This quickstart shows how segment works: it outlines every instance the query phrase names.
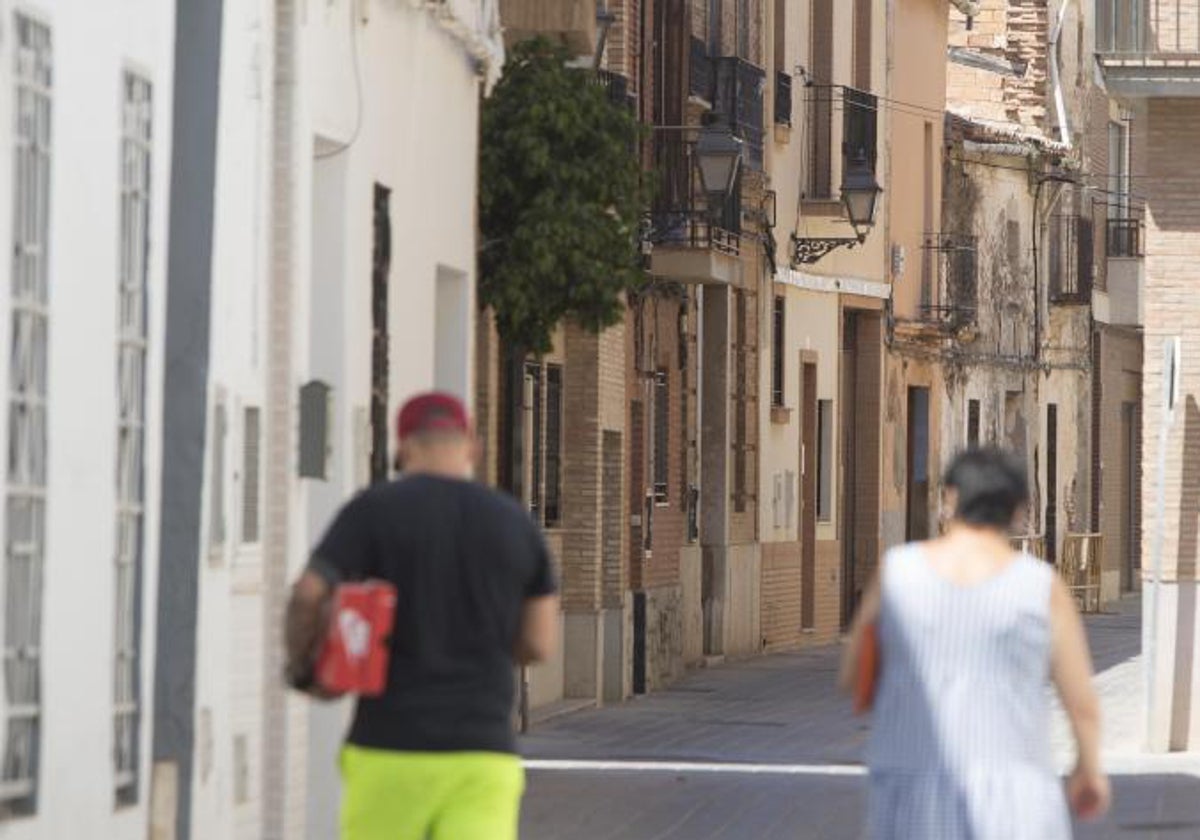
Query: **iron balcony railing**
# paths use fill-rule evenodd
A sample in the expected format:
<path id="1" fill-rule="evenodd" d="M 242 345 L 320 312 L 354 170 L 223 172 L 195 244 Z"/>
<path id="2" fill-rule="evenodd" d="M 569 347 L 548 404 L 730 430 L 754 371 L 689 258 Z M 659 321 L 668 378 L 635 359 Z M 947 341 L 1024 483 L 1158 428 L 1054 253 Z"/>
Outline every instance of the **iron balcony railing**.
<path id="1" fill-rule="evenodd" d="M 922 319 L 950 328 L 964 327 L 974 323 L 977 309 L 978 283 L 977 258 L 977 238 L 971 235 L 951 233 L 929 233 L 924 236 L 921 299 L 920 311 Z"/>
<path id="2" fill-rule="evenodd" d="M 790 74 L 784 71 L 776 71 L 775 88 L 774 121 L 777 125 L 792 126 L 793 99 L 792 78 Z"/>
<path id="3" fill-rule="evenodd" d="M 690 46 L 689 95 L 711 104 L 713 117 L 717 123 L 730 126 L 736 136 L 743 141 L 745 150 L 742 165 L 761 172 L 763 162 L 765 112 L 764 108 L 765 74 L 763 70 L 745 59 L 732 56 L 713 57 L 702 40 L 692 37 Z"/>
<path id="4" fill-rule="evenodd" d="M 842 172 L 859 156 L 867 162 L 872 172 L 876 169 L 878 140 L 878 98 L 872 94 L 849 87 L 824 85 L 810 87 L 806 116 L 808 127 L 807 169 L 805 181 L 805 198 L 813 200 L 837 200 L 841 188 L 835 181 L 835 121 L 840 107 Z"/>
<path id="5" fill-rule="evenodd" d="M 597 71 L 595 78 L 597 84 L 604 88 L 611 102 L 632 110 L 635 104 L 629 93 L 629 83 L 625 76 L 618 73 L 603 69 Z"/>
<path id="6" fill-rule="evenodd" d="M 1111 218 L 1107 220 L 1106 250 L 1107 257 L 1132 258 L 1144 256 L 1143 243 L 1143 220 L 1134 216 L 1126 218 Z"/>
<path id="7" fill-rule="evenodd" d="M 1125 59 L 1138 58 L 1157 60 L 1200 57 L 1200 0 L 1096 0 L 1097 29 L 1096 33 L 1097 51 L 1103 56 Z"/>
<path id="8" fill-rule="evenodd" d="M 654 155 L 655 169 L 658 174 L 658 186 L 649 219 L 648 240 L 656 245 L 709 249 L 736 256 L 741 252 L 741 200 L 740 180 L 719 207 L 715 206 L 701 188 L 694 157 L 695 142 L 679 133 L 665 132 L 654 137 Z"/>
<path id="9" fill-rule="evenodd" d="M 1049 294 L 1052 303 L 1067 305 L 1081 305 L 1090 303 L 1095 271 L 1093 225 L 1091 218 L 1075 215 L 1060 215 L 1052 218 L 1047 231 L 1047 248 L 1049 268 Z"/>
<path id="10" fill-rule="evenodd" d="M 714 61 L 715 81 L 713 111 L 719 122 L 730 126 L 734 132 L 744 143 L 743 165 L 760 172 L 763 167 L 764 132 L 764 106 L 765 74 L 762 69 L 743 59 L 735 57 L 719 57 Z"/>

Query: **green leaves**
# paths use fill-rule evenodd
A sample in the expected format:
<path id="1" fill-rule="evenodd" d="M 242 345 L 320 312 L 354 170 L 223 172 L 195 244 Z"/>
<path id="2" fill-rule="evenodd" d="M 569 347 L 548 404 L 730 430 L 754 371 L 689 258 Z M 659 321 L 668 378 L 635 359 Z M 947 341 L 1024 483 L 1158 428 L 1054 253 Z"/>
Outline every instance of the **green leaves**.
<path id="1" fill-rule="evenodd" d="M 622 293 L 640 283 L 637 231 L 644 204 L 640 168 L 636 152 L 639 129 L 632 112 L 612 100 L 593 72 L 565 66 L 570 54 L 543 38 L 516 45 L 501 80 L 482 108 L 480 167 L 480 303 L 493 308 L 502 339 L 536 354 L 549 351 L 554 327 L 567 317 L 596 332 L 619 321 L 622 311 Z"/>

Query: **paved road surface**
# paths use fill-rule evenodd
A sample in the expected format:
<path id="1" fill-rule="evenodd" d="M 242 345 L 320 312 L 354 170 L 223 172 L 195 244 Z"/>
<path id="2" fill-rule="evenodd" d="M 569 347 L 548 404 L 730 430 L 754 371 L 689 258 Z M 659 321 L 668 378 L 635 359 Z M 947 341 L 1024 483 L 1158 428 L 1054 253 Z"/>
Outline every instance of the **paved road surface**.
<path id="1" fill-rule="evenodd" d="M 865 783 L 859 763 L 867 731 L 865 722 L 854 718 L 833 687 L 838 651 L 828 648 L 759 659 L 696 672 L 671 689 L 613 707 L 578 712 L 541 725 L 523 744 L 532 764 L 521 832 L 524 840 L 714 840 L 724 838 L 811 840 L 852 840 L 861 836 Z M 1088 620 L 1109 730 L 1104 741 L 1114 769 L 1117 807 L 1105 823 L 1078 828 L 1078 838 L 1200 838 L 1200 757 L 1157 759 L 1136 755 L 1140 707 L 1139 626 L 1136 604 L 1127 603 L 1122 612 Z M 1064 763 L 1069 762 L 1065 725 L 1056 725 L 1055 743 Z"/>

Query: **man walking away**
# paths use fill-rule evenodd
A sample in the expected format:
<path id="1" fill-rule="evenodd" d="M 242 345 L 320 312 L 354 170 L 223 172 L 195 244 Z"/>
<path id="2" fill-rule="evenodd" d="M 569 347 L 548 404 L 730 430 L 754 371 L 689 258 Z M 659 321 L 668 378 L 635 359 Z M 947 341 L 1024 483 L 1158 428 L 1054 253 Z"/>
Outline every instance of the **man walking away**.
<path id="1" fill-rule="evenodd" d="M 299 689 L 313 691 L 313 660 L 324 630 L 333 588 L 342 582 L 379 578 L 398 590 L 386 690 L 380 697 L 360 697 L 341 761 L 344 785 L 341 823 L 344 840 L 516 840 L 524 777 L 511 727 L 514 698 L 513 665 L 540 662 L 551 656 L 559 606 L 551 562 L 539 530 L 517 502 L 470 480 L 476 447 L 465 408 L 454 396 L 433 393 L 416 396 L 402 408 L 398 420 L 400 479 L 368 488 L 341 509 L 293 590 L 288 609 L 288 680 Z"/>

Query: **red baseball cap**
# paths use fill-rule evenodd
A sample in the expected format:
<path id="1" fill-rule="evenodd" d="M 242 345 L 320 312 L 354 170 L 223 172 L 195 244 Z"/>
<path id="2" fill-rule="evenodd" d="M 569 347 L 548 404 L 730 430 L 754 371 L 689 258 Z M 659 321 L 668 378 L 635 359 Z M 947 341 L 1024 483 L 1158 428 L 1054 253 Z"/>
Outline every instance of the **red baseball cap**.
<path id="1" fill-rule="evenodd" d="M 415 434 L 440 431 L 466 433 L 470 432 L 470 421 L 468 413 L 461 400 L 450 394 L 442 392 L 428 392 L 411 397 L 403 406 L 397 415 L 397 434 L 399 439 L 403 440 Z"/>

